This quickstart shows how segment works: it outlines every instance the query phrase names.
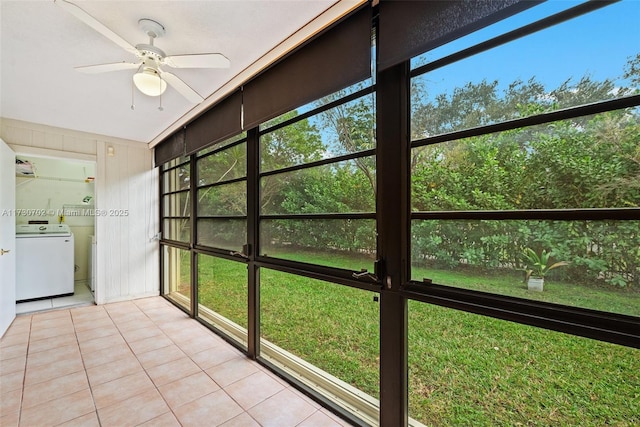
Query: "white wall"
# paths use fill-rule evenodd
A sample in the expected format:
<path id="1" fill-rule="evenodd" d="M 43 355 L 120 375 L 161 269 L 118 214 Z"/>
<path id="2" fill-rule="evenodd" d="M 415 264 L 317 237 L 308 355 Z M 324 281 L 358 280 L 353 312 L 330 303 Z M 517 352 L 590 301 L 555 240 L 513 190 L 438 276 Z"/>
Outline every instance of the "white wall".
<path id="1" fill-rule="evenodd" d="M 34 155 L 92 161 L 96 161 L 95 198 L 95 209 L 105 213 L 97 216 L 95 233 L 97 242 L 96 300 L 98 304 L 159 294 L 159 257 L 158 242 L 150 238 L 159 230 L 158 215 L 158 172 L 153 167 L 153 152 L 143 143 L 96 135 L 3 118 L 0 126 L 0 135 L 17 154 Z M 113 147 L 114 156 L 107 156 L 107 147 Z"/>

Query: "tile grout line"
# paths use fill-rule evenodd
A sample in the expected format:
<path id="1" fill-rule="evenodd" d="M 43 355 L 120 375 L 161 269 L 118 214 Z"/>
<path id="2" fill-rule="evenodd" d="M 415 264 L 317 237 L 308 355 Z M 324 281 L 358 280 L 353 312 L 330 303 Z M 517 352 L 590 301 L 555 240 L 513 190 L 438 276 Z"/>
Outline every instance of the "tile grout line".
<path id="1" fill-rule="evenodd" d="M 165 403 L 171 413 L 179 424 L 182 425 L 178 419 L 171 406 L 164 396 L 163 396 L 158 387 L 153 380 L 149 375 L 146 369 L 139 359 L 137 354 L 133 350 L 130 345 L 128 340 L 124 336 L 121 329 L 119 328 L 117 323 L 113 319 L 110 312 L 105 309 L 107 314 L 114 324 L 120 335 L 136 360 L 140 365 L 145 374 L 155 389 L 158 394 Z M 139 307 L 135 302 L 132 302 L 134 306 L 148 318 L 153 324 L 156 328 L 161 329 L 147 314 L 144 310 Z M 167 413 L 163 413 L 149 420 L 146 420 L 139 424 L 142 424 L 148 422 Z M 168 339 L 176 346 L 175 342 L 171 338 L 167 336 Z M 118 402 L 113 404 L 120 403 Z"/>
<path id="2" fill-rule="evenodd" d="M 94 410 L 99 426 L 103 425 L 100 420 L 94 396 L 92 387 L 88 377 L 87 370 L 80 346 L 80 344 L 77 333 L 76 327 L 76 323 L 71 309 L 69 309 L 69 313 L 73 327 L 74 333 L 80 354 L 80 356 L 85 376 L 93 404 Z M 84 414 L 79 417 L 87 415 L 88 414 Z"/>
<path id="3" fill-rule="evenodd" d="M 20 426 L 22 419 L 22 413 L 24 398 L 25 387 L 26 381 L 27 365 L 29 350 L 31 343 L 31 336 L 33 325 L 33 315 L 30 315 L 29 324 L 29 333 L 27 343 L 27 347 L 25 355 L 24 369 L 23 373 L 21 395 L 18 416 L 18 426 Z"/>
<path id="4" fill-rule="evenodd" d="M 297 424 L 296 425 L 295 427 L 299 427 L 301 425 L 306 421 L 315 415 L 316 415 L 316 413 L 320 412 L 320 409 L 318 408 L 312 413 Z"/>
<path id="5" fill-rule="evenodd" d="M 117 322 L 113 318 L 111 313 L 105 308 L 107 315 L 111 320 L 125 344 L 129 349 L 129 350 L 136 360 L 140 365 L 144 373 L 149 380 L 153 385 L 156 390 L 164 401 L 164 398 L 157 388 L 155 384 L 148 374 L 146 370 L 138 358 L 138 356 L 133 350 L 130 345 L 129 341 L 125 338 Z M 111 405 L 105 406 L 103 409 L 107 408 L 114 405 L 121 403 L 121 402 L 116 402 Z M 140 310 L 138 306 L 132 300 L 132 304 L 139 310 Z M 141 424 L 151 420 L 147 420 L 137 425 Z M 171 410 L 171 408 L 167 403 L 167 407 Z M 98 413 L 97 408 L 95 413 Z M 142 313 L 146 315 L 146 313 Z"/>
<path id="6" fill-rule="evenodd" d="M 139 360 L 137 355 L 134 352 L 134 355 L 142 367 L 146 374 L 150 379 L 156 390 L 167 406 L 170 412 L 178 423 L 182 426 L 182 424 L 179 419 L 175 412 L 173 407 L 172 407 L 164 396 L 159 389 L 158 385 L 150 378 L 146 368 L 142 364 Z M 148 315 L 144 309 L 139 306 L 134 302 L 134 304 L 153 324 L 157 328 L 175 345 L 182 351 L 182 348 L 172 338 L 165 334 L 161 327 L 151 318 Z M 190 356 L 185 353 L 185 356 L 192 360 Z M 202 370 L 200 371 L 206 374 L 199 366 L 197 367 Z"/>
<path id="7" fill-rule="evenodd" d="M 246 409 L 232 396 L 227 392 L 226 388 L 255 374 L 263 371 L 260 370 L 242 378 L 240 378 L 228 384 L 224 387 L 217 383 L 214 378 L 197 364 L 192 358 L 193 357 L 185 352 L 185 355 L 193 362 L 197 365 L 201 372 L 208 376 L 214 383 L 218 385 L 220 391 L 224 392 L 226 396 L 242 409 L 242 413 L 224 422 L 223 424 L 239 416 L 243 413 L 248 416 L 259 425 L 263 425 L 259 421 L 254 418 L 249 412 L 250 409 L 256 407 L 270 398 L 285 390 L 289 390 L 295 392 L 297 391 L 289 385 L 283 387 L 283 389 L 272 395 L 258 402 Z M 315 408 L 315 411 L 299 423 L 296 425 L 299 425 L 318 412 L 321 408 Z M 162 332 L 162 328 L 152 319 L 146 313 L 144 313 Z M 171 338 L 172 337 L 166 336 L 179 348 L 182 352 L 182 347 Z M 173 411 L 173 408 L 167 403 L 167 404 L 179 423 L 178 418 Z M 207 329 L 207 332 L 213 335 L 217 335 L 212 331 Z M 214 366 L 219 366 L 229 361 L 226 361 Z M 215 393 L 215 391 L 206 395 L 205 396 Z M 253 363 L 255 363 L 255 361 L 248 360 Z M 144 312 L 144 308 L 140 310 Z M 193 318 L 188 320 L 194 320 Z M 208 351 L 206 349 L 202 351 Z M 160 392 L 160 395 L 164 398 Z"/>
<path id="8" fill-rule="evenodd" d="M 204 373 L 212 382 L 218 386 L 228 399 L 240 408 L 241 412 L 233 417 L 223 422 L 223 424 L 243 415 L 259 425 L 262 424 L 248 412 L 272 397 L 285 390 L 296 392 L 298 390 L 290 385 L 284 384 L 282 390 L 265 398 L 245 409 L 226 389 L 240 381 L 245 380 L 255 374 L 261 372 L 268 374 L 270 371 L 264 369 L 257 363 L 258 371 L 237 379 L 223 387 L 204 369 L 194 360 L 194 356 L 203 352 L 210 352 L 215 350 L 218 346 L 211 347 L 192 354 L 193 350 L 200 347 L 191 348 L 187 345 L 192 341 L 187 340 L 181 344 L 175 340 L 181 335 L 167 334 L 161 325 L 171 325 L 172 322 L 164 322 L 158 323 L 155 319 L 161 320 L 163 314 L 162 310 L 166 309 L 166 306 L 141 306 L 132 301 L 130 308 L 129 307 L 121 313 L 123 316 L 140 313 L 144 315 L 152 324 L 141 328 L 148 328 L 154 332 L 158 331 L 171 343 L 166 346 L 175 345 L 178 350 L 191 362 L 197 366 L 198 372 L 191 375 L 201 374 Z M 151 419 L 143 421 L 140 424 L 146 423 L 170 413 L 174 418 L 178 424 L 183 425 L 174 411 L 179 408 L 198 399 L 214 394 L 217 390 L 199 397 L 189 402 L 185 402 L 174 408 L 170 404 L 160 390 L 160 386 L 156 384 L 149 374 L 149 370 L 158 366 L 173 362 L 167 361 L 151 367 L 145 367 L 139 359 L 139 355 L 134 352 L 131 343 L 141 340 L 155 337 L 155 334 L 145 338 L 134 339 L 131 341 L 126 339 L 120 326 L 115 320 L 118 316 L 117 310 L 110 311 L 105 307 L 100 307 L 99 313 L 104 313 L 114 326 L 118 335 L 124 342 L 129 351 L 134 357 L 140 366 L 146 377 L 151 383 L 156 392 L 158 393 L 168 409 L 168 411 L 154 416 Z M 80 320 L 81 312 L 73 313 L 77 307 L 65 309 L 72 323 L 75 342 L 79 351 L 85 378 L 90 392 L 94 410 L 78 416 L 70 420 L 63 421 L 65 423 L 86 416 L 93 412 L 99 425 L 103 424 L 100 417 L 95 399 L 93 387 L 90 382 L 83 352 L 81 350 L 77 327 Z M 26 385 L 26 377 L 28 364 L 28 360 L 32 342 L 32 336 L 34 332 L 34 316 L 29 314 L 28 327 L 28 338 L 24 364 L 24 368 L 22 381 L 21 398 L 18 416 L 18 426 L 22 420 L 24 400 Z M 322 410 L 322 406 L 318 407 L 314 407 L 312 413 L 296 424 L 297 427 L 319 413 L 327 416 Z M 190 322 L 185 326 L 185 330 L 194 331 L 199 328 L 191 328 L 195 325 L 200 326 L 198 322 Z M 215 337 L 217 335 L 207 327 L 202 330 Z M 164 346 L 157 349 L 148 350 L 141 353 L 141 355 L 164 348 Z M 157 311 L 152 318 L 147 312 L 147 311 Z M 187 352 L 183 347 L 185 344 L 192 351 Z M 126 401 L 125 399 L 108 406 L 111 406 Z M 172 380 L 172 382 L 178 381 L 185 376 Z M 43 319 L 43 326 L 46 325 L 47 319 Z M 214 366 L 222 365 L 227 362 L 221 362 Z M 89 318 L 95 313 L 88 313 Z M 251 363 L 256 363 L 255 361 L 247 360 Z"/>
<path id="9" fill-rule="evenodd" d="M 248 413 L 248 410 L 245 410 L 225 389 L 219 384 L 202 368 L 193 360 L 191 355 L 187 354 L 182 348 L 180 344 L 178 343 L 172 338 L 165 334 L 166 337 L 184 353 L 186 357 L 198 366 L 198 369 L 200 369 L 200 373 L 204 374 L 214 382 L 219 388 L 218 390 L 212 392 L 198 398 L 197 400 L 210 395 L 219 391 L 222 391 L 225 395 L 242 409 L 242 413 L 244 413 L 247 415 L 259 425 L 261 425 L 257 420 Z M 178 422 L 178 423 L 182 425 L 177 415 L 175 414 L 174 409 L 165 398 L 160 391 L 153 381 L 152 382 L 167 405 L 169 407 L 170 411 Z M 163 329 L 151 318 L 148 315 L 144 310 L 145 309 L 138 307 L 153 323 L 158 329 L 164 333 Z M 223 422 L 225 423 L 241 415 L 239 414 L 227 420 Z M 192 402 L 194 401 L 190 401 L 178 406 L 178 408 Z M 176 380 L 172 382 L 179 381 L 180 380 Z M 202 351 L 208 351 L 206 349 Z M 224 363 L 223 361 L 220 365 Z M 238 381 L 238 380 L 233 383 Z"/>
<path id="10" fill-rule="evenodd" d="M 30 353 L 32 333 L 34 330 L 33 319 L 39 314 L 30 315 L 29 330 L 29 336 L 27 344 L 27 350 L 25 362 L 25 372 L 23 376 L 22 391 L 22 397 L 20 405 L 20 408 L 18 426 L 21 422 L 23 413 L 24 395 L 26 387 L 26 374 L 28 366 L 28 361 Z M 39 405 L 48 403 L 52 401 L 69 395 L 74 393 L 69 393 L 64 395 L 45 401 L 33 406 L 34 408 Z M 61 312 L 67 311 L 73 326 L 73 320 L 69 309 L 64 309 L 62 310 L 54 310 Z M 50 379 L 49 381 L 69 375 L 74 374 L 74 372 Z M 42 340 L 58 337 L 53 335 L 54 337 L 42 338 Z M 79 349 L 79 344 L 76 337 L 76 344 L 78 344 L 78 351 Z M 36 386 L 42 382 L 32 384 Z M 48 350 L 59 348 L 60 347 L 54 347 Z M 63 422 L 71 421 L 72 420 L 67 420 Z M 58 316 L 61 318 L 66 316 Z M 74 336 L 75 334 L 75 326 L 74 328 Z M 44 330 L 48 328 L 40 328 Z M 85 413 L 81 416 L 87 415 Z M 41 351 L 47 351 L 46 349 Z"/>

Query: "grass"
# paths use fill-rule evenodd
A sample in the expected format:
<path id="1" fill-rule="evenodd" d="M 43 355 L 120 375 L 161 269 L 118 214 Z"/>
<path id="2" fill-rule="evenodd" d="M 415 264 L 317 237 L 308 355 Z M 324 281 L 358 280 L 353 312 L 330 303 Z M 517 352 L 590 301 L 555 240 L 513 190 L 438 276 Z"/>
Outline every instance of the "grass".
<path id="1" fill-rule="evenodd" d="M 247 306 L 248 302 L 247 268 L 246 263 L 225 260 L 204 255 L 198 255 L 198 275 L 199 279 L 198 296 L 198 303 L 216 312 L 246 329 L 248 325 Z"/>
<path id="2" fill-rule="evenodd" d="M 430 278 L 434 283 L 497 294 L 591 309 L 635 316 L 640 316 L 640 291 L 631 292 L 622 288 L 618 289 L 610 287 L 591 287 L 580 284 L 576 284 L 556 281 L 551 274 L 545 281 L 545 292 L 534 292 L 528 291 L 521 272 L 515 272 L 511 273 L 499 270 L 491 274 L 459 268 L 454 270 L 430 269 L 418 266 L 412 266 L 412 279 L 419 280 Z M 373 272 L 373 263 L 370 257 L 355 254 L 348 256 L 341 254 L 313 253 L 300 251 L 275 253 L 269 255 L 290 260 L 354 270 L 366 268 Z"/>
<path id="3" fill-rule="evenodd" d="M 378 367 L 379 339 L 379 304 L 373 300 L 373 295 L 369 292 L 271 270 L 262 269 L 261 274 L 261 336 L 271 342 L 291 352 L 331 374 L 375 397 L 379 397 L 378 385 L 379 381 Z"/>
<path id="4" fill-rule="evenodd" d="M 490 426 L 499 425 L 571 425 L 592 426 L 613 425 L 626 426 L 637 425 L 640 421 L 640 354 L 638 350 L 452 310 L 411 301 L 409 310 L 410 415 L 426 424 Z"/>
<path id="5" fill-rule="evenodd" d="M 417 279 L 428 278 L 437 283 L 457 287 L 534 300 L 635 316 L 640 316 L 640 292 L 633 292 L 623 289 L 600 287 L 590 287 L 585 285 L 555 281 L 552 276 L 545 279 L 544 292 L 537 292 L 528 290 L 521 273 L 510 274 L 505 272 L 499 272 L 489 275 L 484 275 L 475 271 L 455 270 L 439 270 L 422 268 L 413 266 L 412 276 Z"/>
<path id="6" fill-rule="evenodd" d="M 426 304 L 409 301 L 409 324 L 410 416 L 428 425 L 461 425 L 490 426 L 537 425 L 628 426 L 640 424 L 640 351 L 633 349 Z M 378 398 L 379 306 L 369 292 L 262 268 L 260 272 L 261 336 L 373 396 Z M 414 277 L 428 277 L 440 283 L 510 295 L 637 315 L 640 305 L 637 294 L 550 282 L 542 293 L 529 293 L 516 275 L 487 277 L 460 271 L 414 270 Z M 199 256 L 199 302 L 246 328 L 247 316 L 247 273 L 245 264 L 206 256 Z M 297 252 L 282 254 L 288 259 L 354 269 L 371 259 Z"/>

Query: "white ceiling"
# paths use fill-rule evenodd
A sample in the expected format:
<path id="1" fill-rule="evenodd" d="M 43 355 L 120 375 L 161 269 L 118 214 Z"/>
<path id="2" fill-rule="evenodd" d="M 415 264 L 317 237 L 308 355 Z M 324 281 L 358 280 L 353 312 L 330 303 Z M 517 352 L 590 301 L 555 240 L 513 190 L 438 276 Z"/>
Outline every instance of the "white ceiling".
<path id="1" fill-rule="evenodd" d="M 169 55 L 220 52 L 231 60 L 231 69 L 169 69 L 207 99 L 200 105 L 192 104 L 170 87 L 162 97 L 163 112 L 158 110 L 159 98 L 150 98 L 134 90 L 135 109 L 131 110 L 133 70 L 90 75 L 77 72 L 73 67 L 123 61 L 134 62 L 136 58 L 64 10 L 52 0 L 17 1 L 1 0 L 0 17 L 0 117 L 128 139 L 152 144 L 185 119 L 193 116 L 264 66 L 277 55 L 337 18 L 336 14 L 345 13 L 356 6 L 362 0 L 298 0 L 118 1 L 73 1 L 81 8 L 133 45 L 148 42 L 148 38 L 138 27 L 138 19 L 149 18 L 164 24 L 167 33 L 154 43 Z"/>

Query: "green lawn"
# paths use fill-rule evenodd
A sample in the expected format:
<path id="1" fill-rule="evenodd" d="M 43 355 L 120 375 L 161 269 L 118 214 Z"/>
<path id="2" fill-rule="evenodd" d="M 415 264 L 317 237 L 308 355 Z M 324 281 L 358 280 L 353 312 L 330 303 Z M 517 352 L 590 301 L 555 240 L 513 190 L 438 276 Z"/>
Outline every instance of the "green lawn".
<path id="1" fill-rule="evenodd" d="M 534 300 L 592 309 L 635 316 L 640 316 L 640 291 L 633 292 L 622 288 L 618 289 L 610 287 L 590 287 L 585 285 L 561 282 L 552 278 L 545 279 L 544 292 L 529 291 L 523 280 L 522 273 L 495 273 L 491 275 L 483 275 L 477 272 L 434 270 L 413 267 L 413 278 L 430 278 L 436 283 L 457 287 Z"/>
<path id="2" fill-rule="evenodd" d="M 640 424 L 640 354 L 638 350 L 412 301 L 409 305 L 410 416 L 428 425 L 458 425 L 489 426 L 537 425 L 628 426 Z M 369 292 L 266 269 L 260 271 L 261 321 L 262 337 L 297 355 L 373 396 L 378 397 L 379 306 Z M 428 277 L 440 283 L 505 294 L 638 315 L 640 303 L 637 294 L 549 282 L 542 293 L 529 293 L 517 276 L 485 277 L 462 272 L 428 271 L 416 272 L 413 277 Z M 246 264 L 200 256 L 199 263 L 200 284 L 199 301 L 241 325 L 246 326 Z M 358 259 L 326 254 L 297 253 L 282 254 L 288 259 L 353 268 Z"/>
<path id="3" fill-rule="evenodd" d="M 630 426 L 640 424 L 640 351 L 615 345 L 433 306 L 411 301 L 409 309 L 410 415 L 428 425 L 458 425 L 491 426 L 533 425 Z"/>
<path id="4" fill-rule="evenodd" d="M 496 271 L 490 275 L 462 269 L 452 270 L 438 270 L 412 266 L 412 278 L 420 281 L 424 278 L 429 278 L 435 283 L 456 287 L 510 296 L 623 314 L 635 316 L 640 316 L 640 291 L 633 292 L 628 290 L 609 287 L 591 287 L 579 284 L 566 283 L 555 280 L 552 274 L 545 282 L 545 292 L 528 291 L 521 272 Z M 371 258 L 357 255 L 348 256 L 337 254 L 296 252 L 271 253 L 271 256 L 284 258 L 290 260 L 356 270 L 363 268 L 373 270 Z"/>
<path id="5" fill-rule="evenodd" d="M 216 312 L 246 329 L 248 325 L 247 302 L 248 298 L 247 283 L 247 265 L 243 262 L 230 261 L 203 255 L 198 255 L 198 274 L 199 278 L 198 303 Z"/>

